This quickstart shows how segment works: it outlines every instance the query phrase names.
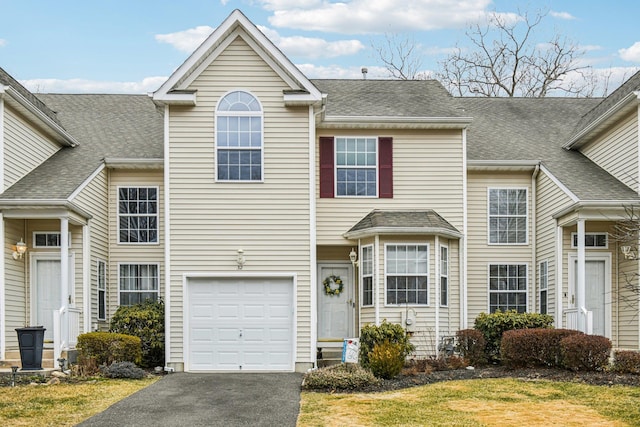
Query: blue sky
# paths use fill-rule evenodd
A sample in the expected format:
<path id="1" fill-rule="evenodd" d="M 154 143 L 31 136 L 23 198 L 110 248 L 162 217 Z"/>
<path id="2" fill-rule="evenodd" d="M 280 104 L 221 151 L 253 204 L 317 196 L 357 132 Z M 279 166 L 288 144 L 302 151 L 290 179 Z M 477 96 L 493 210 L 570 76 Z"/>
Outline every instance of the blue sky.
<path id="1" fill-rule="evenodd" d="M 182 63 L 201 41 L 235 9 L 240 9 L 273 40 L 309 78 L 360 78 L 360 67 L 368 66 L 370 79 L 388 77 L 370 46 L 383 40 L 386 34 L 396 33 L 414 39 L 422 56 L 422 68 L 427 72 L 437 70 L 438 63 L 455 44 L 465 47 L 465 27 L 484 18 L 493 11 L 513 18 L 523 11 L 534 13 L 540 9 L 549 12 L 539 30 L 539 41 L 547 41 L 554 32 L 560 32 L 585 50 L 584 63 L 603 73 L 612 73 L 612 82 L 624 75 L 628 76 L 640 66 L 640 32 L 638 25 L 639 1 L 565 0 L 514 1 L 504 0 L 418 0 L 414 1 L 378 0 L 270 0 L 0 0 L 0 66 L 34 92 L 99 93 L 146 93 L 154 90 Z"/>

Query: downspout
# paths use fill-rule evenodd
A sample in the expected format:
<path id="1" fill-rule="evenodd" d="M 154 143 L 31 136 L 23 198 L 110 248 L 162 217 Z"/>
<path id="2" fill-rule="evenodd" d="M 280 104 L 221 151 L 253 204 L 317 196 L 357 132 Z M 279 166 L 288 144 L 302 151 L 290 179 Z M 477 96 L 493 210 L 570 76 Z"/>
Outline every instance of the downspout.
<path id="1" fill-rule="evenodd" d="M 467 128 L 462 130 L 462 154 L 463 184 L 463 228 L 461 240 L 461 247 L 459 250 L 459 263 L 461 271 L 460 308 L 460 329 L 466 329 L 468 324 L 467 278 L 467 261 L 468 245 L 467 241 L 468 227 L 468 188 L 467 165 Z"/>
<path id="2" fill-rule="evenodd" d="M 375 254 L 373 262 L 373 280 L 375 291 L 375 323 L 378 327 L 380 324 L 380 301 L 379 288 L 380 290 L 379 281 L 379 276 L 380 278 L 379 269 L 379 257 L 380 253 L 379 246 L 380 243 L 379 234 L 375 234 L 374 243 Z"/>
<path id="3" fill-rule="evenodd" d="M 5 285 L 5 258 L 3 253 L 0 257 L 0 360 L 5 360 L 6 342 L 6 314 L 5 306 L 6 302 Z M 0 237 L 3 242 L 6 241 L 5 236 L 4 217 L 2 212 L 0 210 Z M 0 123 L 2 119 L 2 112 L 0 107 Z M 2 105 L 2 100 L 0 97 L 0 106 Z M 0 143 L 1 141 L 1 132 L 0 134 Z"/>
<path id="4" fill-rule="evenodd" d="M 311 314 L 310 325 L 310 334 L 309 359 L 317 367 L 317 353 L 314 349 L 317 345 L 317 274 L 317 232 L 316 197 L 315 193 L 316 189 L 316 184 L 315 145 L 316 135 L 315 122 L 316 116 L 324 112 L 324 105 L 318 112 L 314 112 L 314 108 L 310 104 L 308 118 L 308 132 L 309 136 L 308 145 L 309 161 L 308 159 L 309 177 L 309 248 L 310 257 L 309 262 L 310 276 L 310 310 Z"/>
<path id="5" fill-rule="evenodd" d="M 435 330 L 436 356 L 438 353 L 438 347 L 440 343 L 440 313 L 439 309 L 440 305 L 440 249 L 439 236 L 436 234 L 434 244 L 434 287 L 434 305 L 435 303 L 434 311 L 435 319 L 434 326 Z"/>
<path id="6" fill-rule="evenodd" d="M 527 310 L 530 311 L 537 312 L 536 310 L 538 297 L 537 286 L 537 248 L 537 178 L 540 168 L 539 163 L 535 168 L 531 180 L 531 186 L 532 190 L 531 201 L 532 206 L 531 213 L 532 218 L 531 223 L 531 246 L 532 254 L 531 252 L 532 278 L 532 283 L 533 294 L 531 299 L 533 303 L 532 310 Z"/>
<path id="7" fill-rule="evenodd" d="M 165 105 L 164 112 L 164 139 L 163 143 L 164 161 L 163 179 L 164 189 L 164 253 L 164 263 L 165 275 L 164 279 L 165 291 L 165 371 L 173 372 L 174 368 L 169 366 L 171 359 L 171 324 L 170 320 L 171 316 L 171 263 L 170 251 L 171 247 L 170 210 L 170 159 L 169 110 L 169 105 Z"/>

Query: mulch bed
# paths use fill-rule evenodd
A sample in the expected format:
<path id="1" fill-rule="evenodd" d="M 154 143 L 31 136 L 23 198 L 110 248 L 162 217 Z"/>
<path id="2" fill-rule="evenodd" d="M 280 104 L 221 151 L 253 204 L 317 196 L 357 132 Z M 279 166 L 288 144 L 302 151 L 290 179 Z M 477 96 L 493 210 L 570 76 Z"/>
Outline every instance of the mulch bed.
<path id="1" fill-rule="evenodd" d="M 554 381 L 571 382 L 603 386 L 623 385 L 628 386 L 640 386 L 640 375 L 632 374 L 624 374 L 612 372 L 575 372 L 567 370 L 542 368 L 510 369 L 500 366 L 492 366 L 483 368 L 469 369 L 460 369 L 440 371 L 435 371 L 431 373 L 420 373 L 402 374 L 395 378 L 388 380 L 382 380 L 378 386 L 372 386 L 357 390 L 351 390 L 347 392 L 376 392 L 396 390 L 444 381 L 493 378 L 513 378 L 525 381 L 547 380 Z"/>

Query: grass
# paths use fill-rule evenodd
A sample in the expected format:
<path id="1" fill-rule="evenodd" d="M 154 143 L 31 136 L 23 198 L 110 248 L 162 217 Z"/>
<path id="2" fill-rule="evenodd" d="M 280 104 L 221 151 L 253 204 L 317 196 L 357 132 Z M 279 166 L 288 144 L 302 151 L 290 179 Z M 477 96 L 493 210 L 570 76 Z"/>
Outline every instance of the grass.
<path id="1" fill-rule="evenodd" d="M 0 425 L 9 426 L 72 426 L 104 410 L 114 403 L 155 382 L 159 378 L 155 377 L 138 380 L 102 379 L 91 382 L 84 382 L 71 384 L 65 383 L 54 385 L 49 385 L 5 387 L 0 387 Z"/>
<path id="2" fill-rule="evenodd" d="M 546 381 L 525 381 L 514 379 L 471 380 L 444 382 L 397 391 L 366 394 L 334 394 L 303 392 L 297 427 L 326 426 L 508 426 L 635 426 L 640 425 L 640 388 L 624 386 L 593 386 L 584 384 Z"/>

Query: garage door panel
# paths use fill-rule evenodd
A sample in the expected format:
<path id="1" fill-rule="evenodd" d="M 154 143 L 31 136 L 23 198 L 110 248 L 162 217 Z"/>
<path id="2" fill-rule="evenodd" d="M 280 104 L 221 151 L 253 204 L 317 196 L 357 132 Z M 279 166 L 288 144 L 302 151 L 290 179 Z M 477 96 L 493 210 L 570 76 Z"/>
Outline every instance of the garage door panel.
<path id="1" fill-rule="evenodd" d="M 198 278 L 188 285 L 189 328 L 190 332 L 189 344 L 189 369 L 205 371 L 210 370 L 284 370 L 291 371 L 293 364 L 293 285 L 291 279 L 261 279 L 257 278 L 233 279 L 212 279 Z"/>

